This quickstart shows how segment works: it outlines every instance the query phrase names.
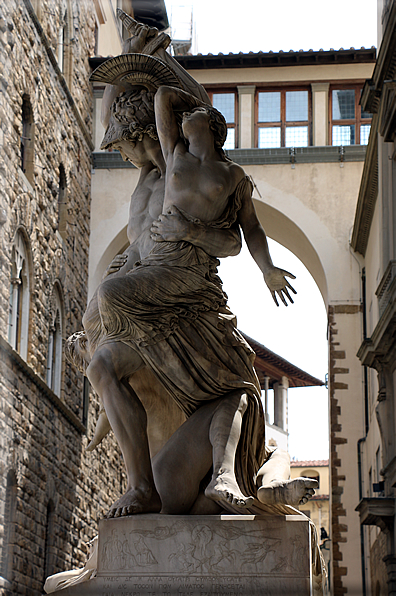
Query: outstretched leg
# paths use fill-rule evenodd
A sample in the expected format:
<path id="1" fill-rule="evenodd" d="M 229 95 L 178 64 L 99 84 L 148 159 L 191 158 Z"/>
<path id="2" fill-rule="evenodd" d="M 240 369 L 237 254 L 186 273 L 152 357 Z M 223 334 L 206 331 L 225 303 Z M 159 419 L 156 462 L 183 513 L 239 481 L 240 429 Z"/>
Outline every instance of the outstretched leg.
<path id="1" fill-rule="evenodd" d="M 241 507 L 248 507 L 252 502 L 254 497 L 243 495 L 238 485 L 235 474 L 235 460 L 236 452 L 241 433 L 242 421 L 248 403 L 246 394 L 236 391 L 223 397 L 214 414 L 210 425 L 209 436 L 212 447 L 213 457 L 213 476 L 205 491 L 205 496 L 215 501 L 225 501 Z"/>
<path id="2" fill-rule="evenodd" d="M 87 375 L 92 385 L 102 400 L 109 421 L 120 447 L 126 467 L 128 482 L 126 493 L 117 501 L 112 506 L 107 516 L 114 517 L 139 513 L 158 512 L 161 508 L 161 501 L 154 484 L 147 435 L 147 418 L 146 413 L 139 399 L 128 383 L 128 378 L 143 366 L 143 362 L 138 354 L 131 348 L 120 342 L 115 342 L 103 346 L 97 349 L 87 370 Z"/>
<path id="3" fill-rule="evenodd" d="M 294 506 L 305 504 L 313 495 L 318 484 L 316 480 L 301 477 L 290 480 L 290 455 L 285 451 L 280 449 L 276 449 L 258 472 L 256 483 L 258 487 L 257 497 L 260 502 L 270 505 L 283 504 Z"/>

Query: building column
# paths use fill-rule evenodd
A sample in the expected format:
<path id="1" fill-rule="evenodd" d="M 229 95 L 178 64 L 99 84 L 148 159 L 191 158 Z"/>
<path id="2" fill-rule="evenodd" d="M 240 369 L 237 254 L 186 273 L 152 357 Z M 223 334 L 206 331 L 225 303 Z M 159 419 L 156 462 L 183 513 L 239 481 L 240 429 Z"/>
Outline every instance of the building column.
<path id="1" fill-rule="evenodd" d="M 270 377 L 265 375 L 264 380 L 264 390 L 265 404 L 264 409 L 265 421 L 268 425 L 269 423 L 268 404 L 268 399 L 269 385 Z"/>
<path id="2" fill-rule="evenodd" d="M 289 383 L 287 377 L 282 377 L 281 382 L 274 383 L 274 424 L 283 430 L 287 431 L 287 394 Z"/>
<path id="3" fill-rule="evenodd" d="M 254 117 L 255 109 L 254 111 L 255 86 L 238 86 L 238 112 L 238 148 L 254 148 Z"/>
<path id="4" fill-rule="evenodd" d="M 329 98 L 329 83 L 311 83 L 312 95 L 312 114 L 313 136 L 313 146 L 323 146 L 328 144 L 328 128 L 329 116 L 328 112 Z"/>

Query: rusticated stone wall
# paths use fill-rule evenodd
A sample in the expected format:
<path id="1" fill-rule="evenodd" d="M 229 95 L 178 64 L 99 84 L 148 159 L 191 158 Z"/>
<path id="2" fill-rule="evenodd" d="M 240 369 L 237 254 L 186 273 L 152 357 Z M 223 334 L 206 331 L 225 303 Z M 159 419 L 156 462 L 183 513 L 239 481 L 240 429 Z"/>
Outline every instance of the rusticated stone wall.
<path id="1" fill-rule="evenodd" d="M 355 391 L 359 397 L 361 388 L 361 370 L 356 360 L 354 348 L 361 334 L 361 306 L 357 304 L 340 304 L 328 307 L 329 366 L 330 433 L 331 517 L 332 571 L 332 589 L 334 596 L 341 596 L 348 593 L 361 593 L 360 551 L 356 549 L 353 566 L 345 561 L 350 543 L 355 546 L 359 544 L 359 521 L 355 509 L 359 500 L 357 479 L 358 475 L 356 456 L 358 439 L 363 435 L 363 409 L 352 406 L 356 403 Z"/>
<path id="2" fill-rule="evenodd" d="M 126 478 L 120 468 L 119 452 L 111 434 L 94 454 L 83 454 L 93 430 L 99 409 L 98 399 L 91 394 L 87 430 L 83 409 L 83 377 L 64 361 L 60 395 L 55 395 L 46 383 L 49 337 L 54 305 L 54 284 L 58 287 L 63 305 L 62 339 L 81 328 L 81 319 L 86 306 L 89 244 L 92 113 L 92 91 L 88 80 L 90 72 L 88 57 L 94 53 L 95 22 L 94 3 L 90 0 L 40 0 L 0 0 L 0 419 L 0 557 L 3 573 L 10 582 L 12 595 L 40 596 L 45 572 L 51 573 L 84 565 L 87 551 L 85 542 L 95 536 L 98 519 L 119 495 Z M 28 353 L 25 360 L 8 343 L 12 248 L 17 230 L 23 231 L 30 261 L 30 295 Z M 31 106 L 34 138 L 31 173 L 27 177 L 21 168 L 22 104 L 27 97 Z M 66 223 L 61 235 L 59 228 L 59 181 L 61 164 L 66 176 Z M 67 19 L 63 73 L 57 62 L 59 29 Z"/>

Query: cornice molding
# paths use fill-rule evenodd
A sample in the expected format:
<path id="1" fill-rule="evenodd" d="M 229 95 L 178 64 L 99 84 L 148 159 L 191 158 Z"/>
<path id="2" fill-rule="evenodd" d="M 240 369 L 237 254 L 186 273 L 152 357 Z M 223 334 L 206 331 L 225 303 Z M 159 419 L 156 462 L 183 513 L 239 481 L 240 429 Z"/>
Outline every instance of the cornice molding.
<path id="1" fill-rule="evenodd" d="M 364 256 L 366 252 L 372 220 L 378 193 L 378 132 L 379 118 L 377 114 L 374 114 L 372 122 L 370 134 L 359 192 L 355 215 L 351 244 L 354 251 L 358 252 Z"/>
<path id="2" fill-rule="evenodd" d="M 389 15 L 387 24 L 379 50 L 376 65 L 374 69 L 372 78 L 366 81 L 362 94 L 361 102 L 363 110 L 374 113 L 378 113 L 384 82 L 395 78 L 396 68 L 396 2 L 393 2 Z"/>

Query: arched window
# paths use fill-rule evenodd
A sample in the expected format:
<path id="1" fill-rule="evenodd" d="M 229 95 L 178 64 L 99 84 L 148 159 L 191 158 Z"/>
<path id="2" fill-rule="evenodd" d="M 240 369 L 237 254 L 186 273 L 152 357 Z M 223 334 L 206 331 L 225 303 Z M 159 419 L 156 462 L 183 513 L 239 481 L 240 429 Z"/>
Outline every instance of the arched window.
<path id="1" fill-rule="evenodd" d="M 67 183 L 65 170 L 63 165 L 60 163 L 59 170 L 59 180 L 58 203 L 58 231 L 64 239 L 66 236 L 67 210 Z"/>
<path id="2" fill-rule="evenodd" d="M 301 475 L 302 477 L 309 478 L 318 482 L 318 490 L 320 487 L 320 476 L 319 472 L 313 469 L 307 469 L 303 471 Z"/>
<path id="3" fill-rule="evenodd" d="M 71 51 L 72 13 L 70 0 L 65 0 L 61 9 L 61 14 L 58 33 L 57 48 L 57 59 L 59 67 L 65 78 L 70 88 L 72 77 L 72 53 Z"/>
<path id="4" fill-rule="evenodd" d="M 63 329 L 63 312 L 61 299 L 59 289 L 55 286 L 53 294 L 54 305 L 52 318 L 50 327 L 48 347 L 47 370 L 47 385 L 53 390 L 56 395 L 60 396 L 61 388 L 63 353 L 63 337 L 62 333 Z"/>
<path id="5" fill-rule="evenodd" d="M 33 111 L 29 96 L 24 94 L 23 98 L 22 109 L 22 128 L 20 150 L 21 168 L 24 173 L 31 184 L 33 184 L 34 174 L 34 124 Z"/>
<path id="6" fill-rule="evenodd" d="M 7 479 L 5 505 L 4 526 L 4 532 L 2 553 L 1 562 L 1 571 L 0 575 L 9 581 L 12 582 L 13 553 L 15 542 L 16 515 L 17 509 L 17 481 L 15 473 L 12 469 L 7 475 Z"/>
<path id="7" fill-rule="evenodd" d="M 26 243 L 21 231 L 18 229 L 15 239 L 12 251 L 11 278 L 10 298 L 9 307 L 9 342 L 14 349 L 25 359 L 27 358 L 28 346 L 29 315 L 30 305 L 30 278 L 28 254 Z"/>
<path id="8" fill-rule="evenodd" d="M 66 9 L 61 19 L 58 34 L 58 38 L 57 57 L 58 65 L 62 73 L 64 70 L 65 54 L 65 50 L 67 42 L 67 11 Z"/>

